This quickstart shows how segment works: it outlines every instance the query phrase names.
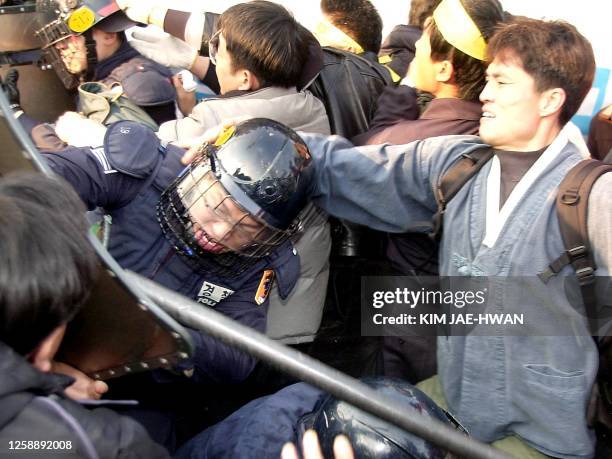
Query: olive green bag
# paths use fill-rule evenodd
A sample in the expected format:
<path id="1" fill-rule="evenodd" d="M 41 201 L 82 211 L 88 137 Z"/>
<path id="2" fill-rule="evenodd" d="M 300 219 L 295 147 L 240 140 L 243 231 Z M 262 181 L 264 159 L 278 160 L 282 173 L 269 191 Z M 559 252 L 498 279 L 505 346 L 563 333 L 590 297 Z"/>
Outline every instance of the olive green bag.
<path id="1" fill-rule="evenodd" d="M 124 93 L 123 89 L 119 83 L 114 84 L 110 87 L 98 82 L 88 82 L 81 84 L 78 88 L 79 97 L 77 106 L 77 110 L 87 117 L 103 124 L 108 125 L 114 122 L 124 120 L 129 120 L 137 122 L 146 126 L 155 131 L 158 131 L 158 126 L 154 120 L 141 108 L 127 98 Z"/>

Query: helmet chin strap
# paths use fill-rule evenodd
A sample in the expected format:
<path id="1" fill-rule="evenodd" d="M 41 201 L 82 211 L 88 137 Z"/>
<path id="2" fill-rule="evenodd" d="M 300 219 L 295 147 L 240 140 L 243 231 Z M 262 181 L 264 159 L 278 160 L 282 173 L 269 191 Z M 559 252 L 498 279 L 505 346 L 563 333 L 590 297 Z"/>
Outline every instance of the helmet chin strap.
<path id="1" fill-rule="evenodd" d="M 87 30 L 89 31 L 84 32 L 86 52 L 87 58 L 87 69 L 85 72 L 84 77 L 85 81 L 93 81 L 95 71 L 98 61 L 96 47 L 96 43 L 93 37 L 92 29 Z"/>

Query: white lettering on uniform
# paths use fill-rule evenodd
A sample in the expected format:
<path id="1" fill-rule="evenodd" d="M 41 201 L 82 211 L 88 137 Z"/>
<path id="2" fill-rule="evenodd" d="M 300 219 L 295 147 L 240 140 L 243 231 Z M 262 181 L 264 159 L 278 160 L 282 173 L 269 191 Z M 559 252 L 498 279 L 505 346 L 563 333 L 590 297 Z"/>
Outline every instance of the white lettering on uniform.
<path id="1" fill-rule="evenodd" d="M 216 306 L 219 302 L 233 294 L 234 292 L 233 290 L 211 283 L 205 280 L 198 294 L 198 302 L 208 306 L 212 307 Z"/>

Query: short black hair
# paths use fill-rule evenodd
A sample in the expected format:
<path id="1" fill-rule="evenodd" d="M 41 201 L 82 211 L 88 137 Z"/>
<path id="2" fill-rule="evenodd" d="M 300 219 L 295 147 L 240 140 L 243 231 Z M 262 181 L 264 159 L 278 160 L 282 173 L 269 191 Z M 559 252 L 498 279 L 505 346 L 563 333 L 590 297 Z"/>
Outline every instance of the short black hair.
<path id="1" fill-rule="evenodd" d="M 425 22 L 428 17 L 432 16 L 435 9 L 442 0 L 411 0 L 408 21 L 408 25 L 415 26 L 422 30 L 424 26 Z"/>
<path id="2" fill-rule="evenodd" d="M 447 42 L 438 28 L 433 17 L 429 26 L 431 51 L 431 59 L 437 61 L 448 60 L 452 62 L 454 73 L 454 80 L 459 89 L 459 96 L 463 99 L 477 102 L 486 82 L 485 77 L 487 63 L 464 53 Z M 503 22 L 505 15 L 502 7 L 498 0 L 459 0 L 478 28 L 486 43 L 494 33 L 498 25 Z"/>
<path id="3" fill-rule="evenodd" d="M 26 355 L 33 350 L 57 327 L 72 319 L 86 299 L 94 283 L 98 270 L 97 257 L 86 236 L 87 228 L 84 205 L 73 189 L 61 179 L 50 178 L 40 173 L 12 173 L 0 178 L 0 252 L 2 256 L 0 267 L 0 340 L 22 355 Z"/>
<path id="4" fill-rule="evenodd" d="M 305 28 L 298 23 L 289 11 L 282 6 L 265 0 L 257 0 L 238 4 L 229 8 L 220 16 L 217 26 L 225 39 L 227 51 L 231 55 L 233 68 L 245 68 L 255 75 L 263 87 L 270 86 L 291 87 L 297 85 L 308 57 L 310 38 Z"/>
<path id="5" fill-rule="evenodd" d="M 594 78 L 596 65 L 592 47 L 588 40 L 572 25 L 563 21 L 544 21 L 516 15 L 506 24 L 500 26 L 492 39 L 488 49 L 489 59 L 492 60 L 496 57 L 511 59 L 516 58 L 525 71 L 535 80 L 539 92 L 558 87 L 564 90 L 566 97 L 559 119 L 561 126 L 567 123 L 577 111 L 591 88 Z"/>
<path id="6" fill-rule="evenodd" d="M 350 37 L 362 47 L 364 51 L 368 51 L 378 54 L 381 46 L 383 25 L 382 20 L 375 6 L 368 0 L 321 0 L 320 7 L 322 11 L 329 19 L 332 24 Z"/>

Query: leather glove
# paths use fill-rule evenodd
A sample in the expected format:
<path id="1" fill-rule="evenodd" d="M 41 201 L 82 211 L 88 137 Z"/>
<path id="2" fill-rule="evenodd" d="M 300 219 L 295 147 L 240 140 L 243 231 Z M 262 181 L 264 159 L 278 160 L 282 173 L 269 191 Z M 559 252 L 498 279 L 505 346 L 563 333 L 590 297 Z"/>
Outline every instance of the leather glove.
<path id="1" fill-rule="evenodd" d="M 163 28 L 164 19 L 168 9 L 153 1 L 149 0 L 116 0 L 117 5 L 123 10 L 128 17 L 134 21 L 145 24 L 152 24 Z"/>
<path id="2" fill-rule="evenodd" d="M 20 93 L 17 84 L 19 77 L 19 72 L 15 69 L 11 69 L 5 76 L 3 81 L 0 79 L 1 86 L 6 95 L 8 99 L 9 103 L 13 109 L 20 109 Z"/>
<path id="3" fill-rule="evenodd" d="M 190 69 L 198 56 L 198 51 L 183 41 L 170 35 L 163 36 L 152 30 L 143 29 L 141 30 L 135 30 L 132 35 L 133 39 L 129 42 L 134 48 L 144 56 L 162 65 L 169 67 L 177 67 L 186 69 Z"/>

